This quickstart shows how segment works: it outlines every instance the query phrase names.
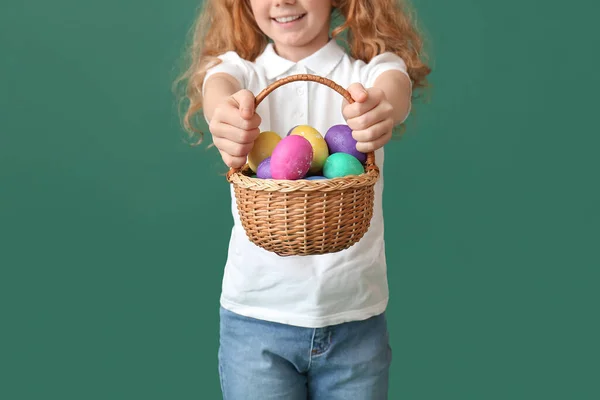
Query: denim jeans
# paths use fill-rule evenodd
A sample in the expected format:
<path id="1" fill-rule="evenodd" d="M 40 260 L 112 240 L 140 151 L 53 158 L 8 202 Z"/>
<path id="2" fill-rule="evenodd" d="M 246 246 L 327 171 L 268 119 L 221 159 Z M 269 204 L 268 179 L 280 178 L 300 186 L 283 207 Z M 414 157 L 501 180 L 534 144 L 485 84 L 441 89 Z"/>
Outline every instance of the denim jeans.
<path id="1" fill-rule="evenodd" d="M 218 354 L 221 385 L 224 400 L 374 400 L 387 399 L 388 387 L 388 373 L 391 362 L 391 355 L 385 313 L 363 321 L 350 322 L 323 328 L 304 328 L 259 320 L 242 316 L 220 308 L 220 345 Z"/>

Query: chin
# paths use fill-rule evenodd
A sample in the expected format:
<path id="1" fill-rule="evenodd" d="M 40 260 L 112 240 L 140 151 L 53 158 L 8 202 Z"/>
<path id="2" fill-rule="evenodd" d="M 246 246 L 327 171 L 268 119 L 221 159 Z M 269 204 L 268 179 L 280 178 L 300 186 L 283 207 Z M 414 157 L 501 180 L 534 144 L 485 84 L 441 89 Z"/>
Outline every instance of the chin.
<path id="1" fill-rule="evenodd" d="M 293 36 L 289 36 L 281 38 L 276 41 L 283 45 L 288 46 L 299 47 L 303 47 L 308 45 L 314 41 L 314 37 L 307 40 L 305 36 L 301 35 L 297 37 Z"/>

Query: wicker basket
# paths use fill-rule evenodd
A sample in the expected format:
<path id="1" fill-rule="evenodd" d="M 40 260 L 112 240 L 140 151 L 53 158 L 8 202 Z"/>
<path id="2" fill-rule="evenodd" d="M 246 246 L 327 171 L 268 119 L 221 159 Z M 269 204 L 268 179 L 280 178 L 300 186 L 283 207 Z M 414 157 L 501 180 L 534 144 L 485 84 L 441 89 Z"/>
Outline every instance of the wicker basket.
<path id="1" fill-rule="evenodd" d="M 240 219 L 250 241 L 264 249 L 282 256 L 300 256 L 333 253 L 349 248 L 360 240 L 368 230 L 373 212 L 374 186 L 379 178 L 379 168 L 375 165 L 374 152 L 369 152 L 365 165 L 365 174 L 320 180 L 284 180 L 251 178 L 252 172 L 247 164 L 241 168 L 231 168 L 227 174 L 227 180 L 233 185 Z M 285 84 L 296 81 L 312 81 L 328 86 L 342 95 L 349 103 L 353 103 L 351 96 L 345 89 L 328 79 L 313 75 L 301 74 L 287 77 L 271 84 L 256 96 L 256 106 L 273 90 Z"/>

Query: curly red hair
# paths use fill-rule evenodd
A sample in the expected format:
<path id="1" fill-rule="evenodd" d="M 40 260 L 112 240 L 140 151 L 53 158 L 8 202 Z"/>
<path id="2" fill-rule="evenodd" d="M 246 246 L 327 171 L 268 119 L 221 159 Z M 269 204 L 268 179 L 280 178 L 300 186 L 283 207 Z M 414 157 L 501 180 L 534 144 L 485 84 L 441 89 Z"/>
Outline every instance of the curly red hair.
<path id="1" fill-rule="evenodd" d="M 413 20 L 408 4 L 403 0 L 335 0 L 332 12 L 333 21 L 337 21 L 336 16 L 341 18 L 341 23 L 330 31 L 334 39 L 345 37 L 349 53 L 354 58 L 368 62 L 377 55 L 387 51 L 395 53 L 405 61 L 413 86 L 413 97 L 417 90 L 429 86 L 426 78 L 432 70 L 424 63 L 423 40 Z M 202 108 L 202 86 L 207 70 L 221 61 L 216 57 L 232 49 L 243 59 L 253 61 L 261 54 L 268 43 L 268 38 L 259 28 L 255 20 L 248 0 L 206 0 L 204 5 L 194 25 L 187 69 L 175 82 L 175 87 L 184 82 L 185 93 L 181 97 L 189 102 L 183 118 L 185 130 L 199 132 L 194 126 L 193 118 Z"/>

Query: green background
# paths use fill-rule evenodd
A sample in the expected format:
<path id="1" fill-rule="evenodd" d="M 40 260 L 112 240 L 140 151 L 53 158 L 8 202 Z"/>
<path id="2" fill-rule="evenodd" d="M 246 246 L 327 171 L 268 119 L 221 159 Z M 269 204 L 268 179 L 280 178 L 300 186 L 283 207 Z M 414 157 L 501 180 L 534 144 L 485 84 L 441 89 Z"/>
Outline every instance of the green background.
<path id="1" fill-rule="evenodd" d="M 171 89 L 198 5 L 198 1 L 9 1 L 0 4 L 0 399 L 38 399 L 219 399 L 220 394 L 217 370 L 218 300 L 231 220 L 225 169 L 216 150 L 189 146 L 180 125 Z M 394 357 L 390 399 L 600 399 L 599 258 L 598 100 L 599 96 L 597 6 L 590 2 L 489 1 L 473 0 L 435 1 L 415 0 L 420 26 L 426 34 L 433 69 L 430 101 L 416 103 L 404 138 L 387 146 L 385 204 L 391 298 L 388 313 Z"/>

